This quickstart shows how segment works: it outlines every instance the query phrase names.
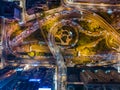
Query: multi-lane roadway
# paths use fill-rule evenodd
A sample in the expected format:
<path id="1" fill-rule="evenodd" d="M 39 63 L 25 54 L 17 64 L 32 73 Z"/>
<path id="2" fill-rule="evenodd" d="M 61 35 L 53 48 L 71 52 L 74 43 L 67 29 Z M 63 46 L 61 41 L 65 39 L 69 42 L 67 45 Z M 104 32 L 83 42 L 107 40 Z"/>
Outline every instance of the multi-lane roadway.
<path id="1" fill-rule="evenodd" d="M 68 7 L 73 7 L 77 10 L 75 11 L 79 11 L 82 13 L 79 13 L 79 16 L 83 15 L 82 16 L 83 19 L 84 17 L 87 21 L 88 19 L 90 20 L 94 20 L 98 23 L 110 34 L 112 35 L 110 36 L 114 36 L 114 38 L 120 45 L 120 38 L 119 38 L 120 36 L 118 32 L 116 32 L 116 30 L 102 18 L 98 15 L 89 11 L 82 9 L 78 8 L 78 5 L 82 4 L 80 3 L 81 4 L 76 3 L 72 3 L 61 1 L 63 2 L 63 6 Z M 49 35 L 49 41 L 47 42 L 50 49 L 54 56 L 54 58 L 58 59 L 57 60 L 58 70 L 58 78 L 59 76 L 58 81 L 59 81 L 58 84 L 59 84 L 58 87 L 59 89 L 57 90 L 65 90 L 65 86 L 64 83 L 66 76 L 65 78 L 66 74 L 66 67 L 64 61 L 64 59 L 62 55 L 59 47 L 55 44 L 54 39 L 54 37 L 51 32 Z M 65 16 L 69 16 L 71 12 L 72 13 L 74 12 L 70 11 L 68 12 L 70 13 L 65 12 L 61 11 L 63 10 L 63 7 L 61 7 L 57 9 L 55 10 L 48 11 L 47 13 L 51 13 L 49 14 L 56 12 L 56 11 L 57 10 L 58 10 L 57 14 L 58 12 L 59 16 L 57 15 L 53 18 L 52 14 L 51 17 L 45 17 L 48 19 L 43 19 L 34 23 L 33 26 L 28 29 L 24 31 L 19 35 L 15 37 L 12 41 L 8 41 L 10 42 L 12 47 L 17 46 L 20 42 L 20 41 L 28 36 L 38 29 L 40 24 L 41 25 L 43 25 L 40 23 L 45 23 L 50 20 L 55 19 L 57 17 L 63 17 L 65 14 Z M 88 4 L 86 4 L 85 2 L 85 5 L 93 5 L 91 4 L 86 3 Z M 100 5 L 96 4 L 94 4 L 98 6 Z M 108 6 L 108 4 L 104 5 L 107 6 Z M 34 17 L 30 18 L 32 17 L 29 18 L 31 19 Z M 42 26 L 40 26 L 41 28 Z M 83 4 L 84 6 L 84 3 Z M 62 15 L 61 13 L 62 12 Z M 52 42 L 54 43 L 51 43 Z M 60 10 L 60 12 L 59 11 Z"/>
<path id="2" fill-rule="evenodd" d="M 105 4 L 103 0 L 103 3 L 93 3 L 95 2 L 92 3 L 88 1 L 89 2 L 85 2 L 85 3 L 78 0 L 77 1 L 75 0 L 71 1 L 67 0 L 64 0 L 66 3 L 74 5 L 78 5 L 89 6 L 96 6 L 101 7 L 99 6 L 110 7 L 120 7 L 120 6 L 119 2 L 118 5 L 116 0 L 116 4 L 108 4 L 111 2 L 106 3 Z"/>

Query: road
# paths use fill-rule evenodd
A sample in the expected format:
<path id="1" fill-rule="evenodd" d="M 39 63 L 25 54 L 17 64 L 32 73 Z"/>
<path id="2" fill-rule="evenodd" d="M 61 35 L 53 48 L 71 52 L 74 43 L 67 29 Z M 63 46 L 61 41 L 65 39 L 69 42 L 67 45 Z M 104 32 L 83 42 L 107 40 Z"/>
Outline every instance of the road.
<path id="1" fill-rule="evenodd" d="M 103 26 L 106 30 L 108 30 L 108 31 L 112 31 L 112 32 L 115 31 L 112 27 L 112 30 L 111 30 L 111 28 L 110 28 L 111 27 L 107 22 L 107 25 L 103 25 L 106 24 L 103 19 L 101 20 L 101 18 L 99 18 L 99 16 L 96 15 L 97 15 L 88 11 L 82 10 L 83 11 L 83 18 L 85 18 L 85 19 L 89 19 L 94 21 L 97 21 L 97 23 L 99 23 L 100 25 Z M 48 18 L 47 20 L 41 20 L 40 22 L 44 23 L 48 21 L 51 19 L 51 17 Z M 64 13 L 62 16 L 67 15 L 67 13 Z M 93 33 L 91 35 L 95 35 Z M 79 8 L 77 8 L 78 10 Z M 53 17 L 52 19 L 54 19 Z M 93 44 L 92 46 L 94 46 Z M 17 40 L 14 40 L 17 41 Z M 99 21 L 101 21 L 99 22 Z M 29 34 L 31 34 L 29 33 Z M 56 44 L 54 43 L 54 44 Z M 56 17 L 55 17 L 56 18 Z M 44 22 L 43 22 L 44 21 Z M 110 27 L 109 27 L 110 26 Z M 109 29 L 108 28 L 109 28 Z M 110 30 L 109 29 L 110 29 Z M 86 33 L 86 32 L 85 32 Z M 27 34 L 27 33 L 26 33 Z M 27 36 L 27 35 L 26 35 Z M 22 38 L 21 38 L 22 39 Z M 118 39 L 118 38 L 117 38 Z"/>
<path id="2" fill-rule="evenodd" d="M 100 6 L 105 7 L 120 7 L 120 4 L 113 4 L 101 3 L 89 3 L 85 2 L 87 3 L 81 2 L 73 2 L 75 1 L 71 2 L 67 0 L 64 0 L 66 3 L 72 5 L 70 4 L 74 5 L 78 5 L 89 6 L 95 6 L 102 7 Z"/>
<path id="3" fill-rule="evenodd" d="M 120 42 L 120 38 L 117 37 L 120 37 L 120 34 L 110 25 L 104 20 L 102 18 L 95 14 L 94 16 L 94 13 L 92 14 L 88 12 L 87 13 L 83 13 L 83 19 L 84 17 L 87 21 L 87 18 L 89 20 L 93 20 L 97 22 L 99 25 L 100 23 L 100 26 L 104 27 L 105 31 L 106 29 L 108 33 L 109 32 L 111 35 L 115 36 L 114 39 L 118 41 L 119 44 Z M 20 39 L 23 39 L 27 37 L 39 28 L 39 26 L 37 22 L 36 22 L 34 26 L 34 23 L 32 28 L 31 26 L 31 28 L 24 31 L 19 35 L 13 39 L 11 43 L 12 43 L 12 46 L 17 45 L 18 45 L 18 42 L 22 40 Z M 48 21 L 49 21 L 49 19 L 53 18 L 51 17 L 49 17 L 48 20 L 44 20 L 45 21 L 41 20 L 39 21 L 43 23 L 44 23 Z M 93 32 L 91 35 L 95 36 L 94 35 Z M 87 36 L 89 34 L 88 32 Z M 63 14 L 62 16 L 64 16 Z M 90 14 L 87 14 L 88 13 Z"/>
<path id="4" fill-rule="evenodd" d="M 30 35 L 38 29 L 39 29 L 39 25 L 38 22 L 36 22 L 32 24 L 34 25 L 28 28 L 28 29 L 24 31 L 20 34 L 14 38 L 12 39 L 14 40 L 10 41 L 10 45 L 13 46 L 17 46 L 18 44 L 18 42 L 19 44 L 21 40 L 22 42 L 22 40 Z"/>
<path id="5" fill-rule="evenodd" d="M 64 80 L 65 82 L 66 80 L 65 81 L 66 77 L 66 67 L 65 65 L 63 56 L 62 56 L 60 48 L 56 45 L 54 41 L 55 41 L 54 38 L 53 34 L 52 33 L 53 30 L 50 30 L 49 33 L 48 39 L 49 39 L 47 43 L 49 48 L 50 48 L 51 51 L 54 56 L 55 59 L 56 57 L 58 69 L 58 90 L 65 90 Z M 120 45 L 120 40 L 119 36 L 120 37 L 119 33 L 117 33 L 115 29 L 110 25 L 102 18 L 94 13 L 90 12 L 89 11 L 78 8 L 77 6 L 81 4 L 70 3 L 66 2 L 63 1 L 64 6 L 63 4 L 63 6 L 70 7 L 68 6 L 73 7 L 75 7 L 75 9 L 82 12 L 83 13 L 79 15 L 82 15 L 83 18 L 92 20 L 96 20 L 97 22 L 98 23 L 113 36 L 114 36 L 114 38 Z M 44 20 L 40 20 L 42 21 L 39 21 L 39 23 L 36 22 L 35 28 L 34 26 L 29 29 L 26 29 L 28 30 L 21 33 L 24 33 L 14 38 L 11 44 L 11 45 L 15 46 L 19 44 L 17 43 L 24 38 L 30 35 L 31 34 L 39 28 L 38 26 L 41 25 L 40 22 L 44 23 Z M 61 13 L 61 16 L 67 15 L 67 13 L 65 13 L 62 15 Z M 53 18 L 49 18 L 48 20 L 55 19 Z M 55 12 L 57 12 L 53 10 L 53 14 Z M 30 30 L 32 30 L 31 33 L 30 32 Z M 44 33 L 42 33 L 43 35 L 44 37 Z M 98 42 L 94 43 L 95 44 Z M 107 4 L 106 6 L 108 6 Z M 52 12 L 51 10 L 50 12 Z M 27 33 L 28 31 L 29 33 Z"/>
<path id="6" fill-rule="evenodd" d="M 120 37 L 119 33 L 115 32 L 117 31 L 103 19 L 99 16 L 97 15 L 93 16 L 95 15 L 87 16 L 89 15 L 85 15 L 84 14 L 85 18 L 92 19 L 93 21 L 93 17 L 97 19 L 95 20 L 99 20 L 98 21 L 102 23 L 100 24 L 105 24 L 103 26 L 107 29 L 105 30 L 109 30 L 110 33 L 115 36 L 115 40 L 119 41 L 117 42 L 120 43 L 120 41 L 119 37 Z M 18 42 L 23 38 L 25 38 L 29 36 L 32 32 L 37 31 L 34 29 L 33 31 L 33 28 L 39 29 L 37 28 L 39 28 L 39 24 L 38 27 L 36 24 L 36 27 L 33 23 L 33 27 L 31 27 L 28 32 L 28 30 L 27 30 L 23 32 L 22 31 L 22 35 L 18 35 L 17 37 L 12 40 L 13 41 L 9 43 L 13 46 L 16 46 L 17 44 L 17 40 Z M 45 12 L 51 14 L 57 11 L 57 12 L 63 10 L 63 7 L 61 7 L 59 8 L 47 11 Z M 76 3 L 78 4 L 74 3 L 70 3 L 67 1 L 63 3 L 67 4 L 65 5 L 72 6 L 76 6 L 81 4 L 81 3 Z M 82 3 L 85 4 L 88 5 L 86 3 Z M 87 12 L 88 14 L 88 11 L 84 11 Z M 110 3 L 109 5 L 111 5 Z M 44 23 L 43 21 L 42 23 Z M 33 17 L 32 18 L 33 20 Z M 41 24 L 41 21 L 40 22 Z"/>
<path id="7" fill-rule="evenodd" d="M 63 10 L 65 8 L 61 6 L 60 7 L 46 11 L 44 13 L 48 15 L 50 15 L 56 12 L 59 12 Z M 26 12 L 26 22 L 31 21 L 29 20 L 34 20 L 36 18 L 35 14 L 29 15 L 28 16 Z M 39 15 L 40 17 L 41 13 L 36 13 L 38 17 Z"/>
<path id="8" fill-rule="evenodd" d="M 111 36 L 115 36 L 113 37 L 116 42 L 120 45 L 120 35 L 108 22 L 98 15 L 89 11 L 85 11 L 88 13 L 84 13 L 83 17 L 86 19 L 91 20 L 96 20 L 98 24 L 99 23 L 103 28 L 104 26 L 104 28 Z M 64 3 L 66 3 L 66 5 L 69 5 L 77 8 L 78 9 L 80 8 L 78 7 L 77 6 L 81 5 L 82 3 L 71 3 L 67 0 L 64 0 Z M 113 6 L 120 7 L 120 4 L 112 5 L 114 4 L 103 4 L 103 6 Z M 88 4 L 84 3 L 83 4 L 88 5 L 93 5 L 93 4 Z M 94 4 L 99 6 L 101 5 L 99 4 Z"/>

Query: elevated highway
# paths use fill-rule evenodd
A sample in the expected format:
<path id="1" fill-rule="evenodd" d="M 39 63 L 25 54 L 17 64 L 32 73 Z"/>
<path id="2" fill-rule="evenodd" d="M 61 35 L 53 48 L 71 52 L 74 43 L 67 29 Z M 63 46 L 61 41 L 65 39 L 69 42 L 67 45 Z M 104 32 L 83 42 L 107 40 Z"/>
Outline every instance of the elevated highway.
<path id="1" fill-rule="evenodd" d="M 48 45 L 48 46 L 54 57 L 57 61 L 57 63 L 58 71 L 57 69 L 58 74 L 57 78 L 58 80 L 57 84 L 59 85 L 57 85 L 58 89 L 56 90 L 66 90 L 66 87 L 64 83 L 66 80 L 66 66 L 65 64 L 63 55 L 61 53 L 61 48 L 60 50 L 59 46 L 57 46 L 54 39 L 54 35 L 52 34 L 53 30 L 51 28 L 48 35 L 48 40 L 46 39 L 44 35 L 46 34 L 42 31 L 43 33 L 42 34 L 45 39 L 45 40 Z M 56 11 L 57 10 L 58 10 L 57 12 L 60 11 L 64 10 L 64 6 L 67 7 L 72 7 L 78 11 L 80 11 L 79 13 L 79 17 L 81 17 L 87 20 L 87 19 L 92 20 L 98 21 L 96 22 L 98 23 L 113 36 L 114 36 L 114 38 L 120 45 L 120 34 L 109 24 L 102 18 L 98 15 L 89 11 L 82 9 L 78 8 L 77 5 L 79 4 L 76 4 L 65 2 L 62 0 L 63 7 L 61 7 L 58 9 L 54 10 L 46 12 L 47 13 L 52 14 L 56 12 Z M 9 43 L 11 47 L 18 46 L 21 41 L 25 38 L 27 37 L 38 29 L 40 28 L 42 30 L 42 23 L 45 23 L 46 21 L 46 19 L 44 19 L 38 20 L 37 18 L 37 22 L 36 20 L 31 27 L 24 31 L 19 35 L 15 37 L 12 41 L 9 41 Z M 61 14 L 60 13 L 60 18 L 61 16 L 63 17 L 65 15 L 68 16 L 66 15 L 70 16 L 68 15 L 73 12 L 69 11 L 70 13 L 66 14 L 68 13 L 64 13 L 63 15 Z M 28 18 L 30 19 L 29 20 L 33 19 L 34 16 L 36 18 L 35 14 L 32 18 L 32 16 Z M 55 18 L 56 17 L 52 18 L 52 17 L 47 20 L 48 21 Z M 95 45 L 97 43 L 96 41 Z"/>

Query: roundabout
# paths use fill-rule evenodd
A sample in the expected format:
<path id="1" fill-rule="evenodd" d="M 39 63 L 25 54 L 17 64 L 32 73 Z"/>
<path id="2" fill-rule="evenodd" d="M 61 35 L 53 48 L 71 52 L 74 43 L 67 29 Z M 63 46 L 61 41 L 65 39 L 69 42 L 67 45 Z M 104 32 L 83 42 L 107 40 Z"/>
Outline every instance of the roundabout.
<path id="1" fill-rule="evenodd" d="M 62 47 L 60 48 L 71 48 L 75 46 L 78 41 L 79 38 L 79 34 L 80 26 L 76 23 L 72 21 L 68 20 L 62 20 L 62 21 L 55 24 L 50 30 L 50 31 L 54 36 L 55 40 L 52 41 L 56 41 L 54 42 L 58 45 Z"/>
<path id="2" fill-rule="evenodd" d="M 57 81 L 58 86 L 57 86 L 58 90 L 65 90 L 66 87 L 64 83 L 64 82 L 66 82 L 66 77 L 68 76 L 66 74 L 67 74 L 67 66 L 66 63 L 67 63 L 66 60 L 65 60 L 66 58 L 64 58 L 64 53 L 68 51 L 66 49 L 70 50 L 69 49 L 74 49 L 76 51 L 76 53 L 72 55 L 78 58 L 76 58 L 78 61 L 75 61 L 78 62 L 78 65 L 81 61 L 82 58 L 84 60 L 84 58 L 86 58 L 87 57 L 87 60 L 88 60 L 88 59 L 91 61 L 89 63 L 93 61 L 89 59 L 89 57 L 93 56 L 93 57 L 97 54 L 99 55 L 99 52 L 97 52 L 101 50 L 102 51 L 103 49 L 108 50 L 111 52 L 113 49 L 108 49 L 111 48 L 111 45 L 110 45 L 111 43 L 107 42 L 107 40 L 111 40 L 111 39 L 107 39 L 110 38 L 108 35 L 106 39 L 105 36 L 107 32 L 108 34 L 111 34 L 111 36 L 114 36 L 115 35 L 115 37 L 113 37 L 116 42 L 117 43 L 120 44 L 119 40 L 120 41 L 119 37 L 120 35 L 115 31 L 115 29 L 107 23 L 106 21 L 96 14 L 98 14 L 93 13 L 86 10 L 81 10 L 80 8 L 79 9 L 74 7 L 74 8 L 70 8 L 70 10 L 66 10 L 66 7 L 64 7 L 64 9 L 59 12 L 57 12 L 56 11 L 53 13 L 41 19 L 36 20 L 33 22 L 31 20 L 32 26 L 24 30 L 20 34 L 13 38 L 12 40 L 8 40 L 9 43 L 8 43 L 12 47 L 13 50 L 15 50 L 14 48 L 15 48 L 20 45 L 19 44 L 25 40 L 25 38 L 29 37 L 31 34 L 33 34 L 33 32 L 34 32 L 39 29 L 43 32 L 41 35 L 43 35 L 43 37 L 45 38 L 45 42 L 48 45 L 48 48 L 45 49 L 48 49 L 49 48 L 53 56 L 56 59 L 57 73 L 58 75 L 57 75 L 57 79 L 58 81 Z M 34 58 L 35 57 L 35 52 L 31 52 L 27 54 L 31 57 Z M 108 46 L 109 48 L 104 48 L 104 47 L 101 47 L 103 44 L 104 46 Z M 79 55 L 75 54 L 79 52 Z M 84 64 L 84 61 L 82 61 L 82 64 Z M 85 63 L 87 62 L 88 63 L 88 61 L 85 61 Z M 71 53 L 71 52 L 68 52 L 68 53 Z M 94 64 L 93 66 L 97 64 Z M 85 27 L 87 27 L 86 29 Z M 17 50 L 15 52 L 17 52 Z M 101 60 L 103 60 L 103 58 Z M 37 51 L 37 49 L 36 50 Z"/>
<path id="3" fill-rule="evenodd" d="M 76 50 L 76 53 L 80 52 L 80 55 L 87 56 L 89 52 L 92 56 L 97 52 L 95 51 L 99 51 L 99 45 L 101 42 L 102 41 L 106 41 L 105 44 L 106 46 L 107 44 L 108 48 L 112 48 L 107 50 L 117 50 L 118 46 L 116 49 L 113 48 L 112 47 L 108 41 L 110 41 L 110 37 L 108 35 L 108 39 L 104 36 L 106 36 L 106 33 L 111 35 L 111 36 L 115 34 L 116 32 L 113 31 L 115 31 L 113 27 L 112 29 L 111 27 L 105 20 L 101 19 L 101 17 L 94 13 L 90 12 L 86 10 L 83 10 L 79 8 L 75 8 L 77 7 L 66 9 L 69 7 L 64 7 L 60 10 L 62 11 L 57 12 L 57 10 L 51 14 L 43 18 L 38 21 L 28 22 L 34 24 L 32 25 L 17 36 L 12 39 L 13 40 L 8 40 L 8 45 L 9 43 L 10 47 L 14 49 L 14 47 L 19 46 L 20 43 L 24 41 L 24 39 L 28 37 L 34 32 L 40 28 L 40 31 L 41 29 L 46 40 L 46 44 L 48 44 L 48 47 L 54 49 L 53 53 L 51 50 L 51 52 L 56 55 L 52 55 L 54 56 L 58 56 L 54 53 L 56 53 L 58 48 L 62 49 L 64 53 L 64 49 L 72 49 Z M 117 33 L 118 36 L 113 37 L 116 45 L 119 41 L 119 34 Z M 55 49 L 53 48 L 55 45 Z M 77 56 L 76 54 L 73 56 Z M 111 32 L 112 30 L 113 32 Z M 10 35 L 9 37 L 11 37 Z M 48 15 L 48 12 L 47 13 Z M 91 49 L 92 48 L 94 49 Z M 91 50 L 93 51 L 90 51 Z"/>

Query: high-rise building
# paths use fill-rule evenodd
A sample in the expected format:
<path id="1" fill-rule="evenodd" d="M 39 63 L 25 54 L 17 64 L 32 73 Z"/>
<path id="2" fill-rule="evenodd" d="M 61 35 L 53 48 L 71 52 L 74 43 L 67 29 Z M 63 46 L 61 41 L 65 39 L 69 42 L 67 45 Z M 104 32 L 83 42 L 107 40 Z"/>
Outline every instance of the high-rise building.
<path id="1" fill-rule="evenodd" d="M 12 19 L 20 20 L 21 18 L 21 13 L 22 9 L 18 6 L 20 5 L 15 4 L 17 3 L 5 1 L 1 0 L 0 2 L 0 6 L 3 6 L 1 7 L 0 8 L 0 16 L 3 16 L 7 18 Z"/>

